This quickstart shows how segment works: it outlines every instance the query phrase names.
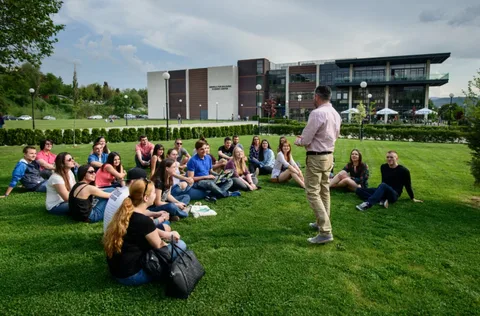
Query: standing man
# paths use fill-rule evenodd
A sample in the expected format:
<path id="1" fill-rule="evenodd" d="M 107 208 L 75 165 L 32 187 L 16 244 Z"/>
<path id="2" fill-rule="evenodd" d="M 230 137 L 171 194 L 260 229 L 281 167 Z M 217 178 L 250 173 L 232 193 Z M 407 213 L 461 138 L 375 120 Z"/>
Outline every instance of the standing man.
<path id="1" fill-rule="evenodd" d="M 135 150 L 135 159 L 136 167 L 139 168 L 148 168 L 150 165 L 150 161 L 153 154 L 154 145 L 148 141 L 148 140 L 147 136 L 143 135 L 142 134 L 139 138 L 139 144 L 136 145 Z"/>
<path id="2" fill-rule="evenodd" d="M 410 198 L 414 202 L 424 202 L 421 200 L 415 199 L 411 184 L 411 179 L 409 170 L 405 167 L 398 164 L 398 153 L 392 150 L 387 152 L 386 157 L 387 162 L 381 166 L 382 183 L 376 188 L 370 188 L 366 189 L 360 188 L 355 189 L 356 194 L 365 201 L 355 207 L 360 211 L 365 211 L 378 203 L 388 209 L 389 203 L 395 203 L 402 193 L 404 186 Z"/>
<path id="3" fill-rule="evenodd" d="M 332 229 L 330 218 L 330 201 L 329 178 L 330 171 L 333 166 L 333 153 L 336 139 L 338 138 L 340 132 L 341 118 L 330 102 L 331 96 L 331 90 L 329 86 L 320 85 L 315 90 L 314 104 L 315 108 L 310 114 L 307 124 L 303 131 L 301 136 L 297 136 L 295 145 L 306 147 L 306 171 L 305 182 L 307 198 L 312 209 L 316 217 L 316 223 L 310 223 L 310 227 L 315 228 L 318 232 L 318 236 L 311 238 L 307 238 L 309 242 L 315 244 L 324 244 L 333 241 Z"/>

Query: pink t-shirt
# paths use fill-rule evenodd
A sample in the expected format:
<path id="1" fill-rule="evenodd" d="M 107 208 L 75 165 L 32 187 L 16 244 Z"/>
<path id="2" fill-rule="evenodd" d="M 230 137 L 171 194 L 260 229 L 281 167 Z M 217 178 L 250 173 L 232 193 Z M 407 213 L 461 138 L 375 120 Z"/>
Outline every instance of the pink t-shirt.
<path id="1" fill-rule="evenodd" d="M 152 143 L 148 142 L 147 143 L 145 146 L 140 145 L 142 144 L 137 144 L 135 149 L 136 153 L 139 149 L 140 150 L 142 155 L 145 156 L 150 155 L 151 151 L 153 150 L 154 146 Z"/>
<path id="2" fill-rule="evenodd" d="M 102 167 L 104 168 L 99 168 L 96 173 L 96 177 L 95 184 L 99 187 L 105 187 L 110 186 L 115 179 L 115 177 L 105 169 L 110 164 L 106 164 Z"/>
<path id="3" fill-rule="evenodd" d="M 56 156 L 58 155 L 56 155 L 51 152 L 48 153 L 48 154 L 44 151 L 42 150 L 38 152 L 36 156 L 36 160 L 43 160 L 48 163 L 50 164 L 54 164 Z M 40 170 L 44 170 L 44 168 L 40 166 Z"/>

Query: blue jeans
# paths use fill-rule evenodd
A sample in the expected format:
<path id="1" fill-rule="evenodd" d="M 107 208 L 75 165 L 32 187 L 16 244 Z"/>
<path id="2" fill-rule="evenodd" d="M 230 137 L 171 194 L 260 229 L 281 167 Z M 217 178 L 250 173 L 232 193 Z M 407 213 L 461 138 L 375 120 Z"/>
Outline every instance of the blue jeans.
<path id="1" fill-rule="evenodd" d="M 47 180 L 43 182 L 35 189 L 35 192 L 40 192 L 44 193 L 46 192 Z"/>
<path id="2" fill-rule="evenodd" d="M 385 183 L 381 183 L 377 188 L 366 188 L 368 189 L 361 188 L 357 188 L 355 192 L 361 199 L 367 202 L 372 206 L 378 203 L 383 200 L 388 200 L 389 203 L 394 203 L 398 200 L 399 196 L 397 192 L 391 187 Z"/>
<path id="3" fill-rule="evenodd" d="M 154 281 L 154 278 L 150 276 L 142 269 L 140 271 L 133 275 L 129 277 L 121 279 L 122 278 L 116 278 L 116 280 L 120 283 L 124 285 L 133 285 L 133 286 L 145 284 Z M 181 240 L 179 240 L 176 244 L 177 246 L 183 250 L 187 249 L 186 243 Z M 167 245 L 169 252 L 172 252 L 172 246 L 173 245 L 169 244 Z M 176 259 L 177 255 L 175 251 L 173 253 L 172 260 Z"/>
<path id="4" fill-rule="evenodd" d="M 103 220 L 105 208 L 108 201 L 108 199 L 102 198 L 94 198 L 98 200 L 94 207 L 92 209 L 88 218 L 89 218 L 90 223 L 93 223 L 98 222 Z"/>
<path id="5" fill-rule="evenodd" d="M 201 180 L 197 182 L 194 183 L 193 188 L 206 191 L 210 191 L 213 196 L 215 197 L 222 198 L 230 196 L 228 191 L 233 184 L 233 183 L 232 179 L 227 179 L 226 181 L 220 184 L 215 184 L 214 180 Z"/>
<path id="6" fill-rule="evenodd" d="M 135 153 L 135 158 L 134 158 L 136 165 L 136 167 L 145 169 L 146 168 L 150 167 L 149 166 L 145 166 L 141 164 L 136 154 Z M 151 160 L 151 156 L 149 155 L 142 155 L 142 160 L 145 161 L 149 161 Z"/>
<path id="7" fill-rule="evenodd" d="M 175 184 L 171 189 L 171 195 L 177 199 L 181 196 L 186 194 L 189 195 L 191 200 L 200 200 L 204 199 L 207 195 L 205 191 L 193 188 L 192 186 L 187 186 L 183 191 L 178 184 Z"/>
<path id="8" fill-rule="evenodd" d="M 47 211 L 50 213 L 56 215 L 67 215 L 69 212 L 69 206 L 68 202 L 62 202 L 54 207 L 50 210 Z"/>
<path id="9" fill-rule="evenodd" d="M 182 210 L 176 205 L 173 203 L 168 203 L 163 205 L 157 206 L 153 206 L 149 207 L 149 210 L 153 212 L 164 211 L 168 212 L 170 216 L 178 216 L 182 218 L 184 218 L 188 216 L 188 214 Z M 178 201 L 188 205 L 190 201 L 190 196 L 186 194 L 175 198 L 178 200 Z"/>

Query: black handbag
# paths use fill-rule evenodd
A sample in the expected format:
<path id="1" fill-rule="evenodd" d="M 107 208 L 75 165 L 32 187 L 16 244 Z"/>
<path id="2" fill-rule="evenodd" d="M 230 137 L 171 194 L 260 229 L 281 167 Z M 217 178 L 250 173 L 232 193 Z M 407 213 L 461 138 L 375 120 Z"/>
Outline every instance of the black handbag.
<path id="1" fill-rule="evenodd" d="M 157 280 L 166 278 L 169 275 L 171 262 L 171 255 L 166 246 L 158 249 L 152 249 L 146 252 L 141 262 L 143 270 L 152 277 Z"/>
<path id="2" fill-rule="evenodd" d="M 172 237 L 172 247 L 171 258 L 174 252 L 178 255 L 172 263 L 171 261 L 169 277 L 167 281 L 166 294 L 169 296 L 177 298 L 187 299 L 194 289 L 196 285 L 206 272 L 203 267 L 196 257 L 193 251 L 189 250 L 185 251 L 175 245 Z"/>

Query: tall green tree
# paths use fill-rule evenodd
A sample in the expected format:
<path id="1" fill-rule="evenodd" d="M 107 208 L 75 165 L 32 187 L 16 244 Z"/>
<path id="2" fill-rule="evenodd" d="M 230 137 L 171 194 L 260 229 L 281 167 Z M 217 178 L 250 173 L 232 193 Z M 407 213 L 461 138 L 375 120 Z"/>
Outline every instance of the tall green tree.
<path id="1" fill-rule="evenodd" d="M 467 118 L 472 124 L 471 132 L 467 138 L 469 148 L 472 150 L 471 172 L 474 177 L 476 184 L 480 184 L 480 69 L 479 69 L 473 79 L 468 82 L 468 86 L 466 91 L 463 91 L 466 97 L 465 101 L 467 105 Z"/>
<path id="2" fill-rule="evenodd" d="M 63 3 L 61 0 L 0 0 L 0 64 L 10 66 L 24 62 L 28 62 L 35 66 L 39 66 L 43 58 L 51 55 L 54 50 L 54 44 L 59 40 L 55 37 L 60 31 L 64 29 L 64 25 L 55 24 L 52 19 L 52 15 L 57 14 Z"/>

